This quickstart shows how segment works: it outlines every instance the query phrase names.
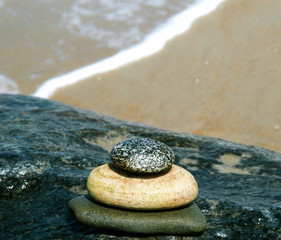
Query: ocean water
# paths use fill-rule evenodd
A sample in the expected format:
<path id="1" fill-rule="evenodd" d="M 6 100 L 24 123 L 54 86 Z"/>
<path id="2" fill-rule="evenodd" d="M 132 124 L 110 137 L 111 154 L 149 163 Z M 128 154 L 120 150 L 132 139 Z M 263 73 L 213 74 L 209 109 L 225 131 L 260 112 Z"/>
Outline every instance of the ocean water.
<path id="1" fill-rule="evenodd" d="M 167 41 L 187 30 L 195 19 L 215 9 L 222 0 L 137 0 L 133 1 L 99 0 L 95 1 L 87 0 L 76 0 L 72 1 L 64 0 L 57 1 L 47 0 L 0 0 L 0 52 L 0 93 L 32 94 L 36 96 L 49 98 L 56 89 L 82 80 L 90 76 L 116 68 L 128 63 L 150 55 L 162 49 Z"/>
<path id="2" fill-rule="evenodd" d="M 0 95 L 1 93 L 18 94 L 19 92 L 19 90 L 17 85 L 16 82 L 8 78 L 4 75 L 0 74 Z"/>

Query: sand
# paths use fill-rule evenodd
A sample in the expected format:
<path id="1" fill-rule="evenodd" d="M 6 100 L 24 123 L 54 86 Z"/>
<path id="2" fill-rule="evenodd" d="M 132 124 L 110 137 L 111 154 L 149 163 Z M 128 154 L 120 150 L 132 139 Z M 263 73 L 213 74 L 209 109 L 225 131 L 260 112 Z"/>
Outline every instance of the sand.
<path id="1" fill-rule="evenodd" d="M 281 2 L 277 0 L 248 0 L 227 0 L 218 7 L 214 12 L 197 20 L 188 32 L 170 41 L 162 51 L 152 56 L 127 65 L 119 69 L 102 74 L 83 81 L 77 84 L 58 90 L 52 98 L 76 106 L 115 117 L 120 119 L 143 123 L 170 130 L 216 137 L 240 143 L 255 145 L 281 152 L 281 24 Z"/>

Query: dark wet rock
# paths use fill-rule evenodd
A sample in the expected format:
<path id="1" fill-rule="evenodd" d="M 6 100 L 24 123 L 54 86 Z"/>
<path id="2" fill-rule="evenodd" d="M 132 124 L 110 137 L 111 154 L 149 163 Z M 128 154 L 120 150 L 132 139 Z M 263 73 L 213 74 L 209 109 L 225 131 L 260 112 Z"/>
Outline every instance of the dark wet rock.
<path id="1" fill-rule="evenodd" d="M 281 154 L 252 146 L 241 145 L 214 138 L 200 136 L 184 133 L 175 133 L 141 125 L 121 121 L 108 117 L 55 102 L 31 97 L 11 95 L 0 95 L 0 223 L 0 239 L 127 239 L 139 237 L 138 235 L 128 235 L 113 231 L 97 229 L 79 223 L 68 209 L 67 204 L 70 199 L 87 193 L 86 186 L 87 176 L 94 167 L 111 161 L 109 154 L 111 149 L 117 142 L 132 137 L 142 137 L 154 139 L 164 143 L 171 147 L 175 155 L 175 163 L 190 171 L 197 180 L 199 187 L 199 194 L 195 202 L 205 215 L 207 220 L 207 230 L 201 235 L 188 238 L 184 236 L 152 235 L 149 239 L 281 239 L 281 204 Z"/>
<path id="2" fill-rule="evenodd" d="M 82 195 L 84 196 L 76 197 L 69 202 L 69 208 L 74 212 L 77 219 L 78 220 L 83 223 L 90 226 L 95 226 L 102 229 L 107 229 L 132 233 L 147 234 L 166 234 L 197 235 L 203 232 L 206 227 L 206 220 L 203 214 L 195 204 L 192 204 L 182 208 L 172 210 L 148 212 L 123 210 L 123 209 L 104 206 L 96 202 L 88 196 Z"/>
<path id="3" fill-rule="evenodd" d="M 170 168 L 175 161 L 175 157 L 173 151 L 168 146 L 163 143 L 151 139 L 143 138 L 130 138 L 132 139 L 127 139 L 116 144 L 113 148 L 110 154 L 112 160 L 115 165 L 121 169 L 127 171 L 137 173 L 155 173 L 162 172 Z"/>

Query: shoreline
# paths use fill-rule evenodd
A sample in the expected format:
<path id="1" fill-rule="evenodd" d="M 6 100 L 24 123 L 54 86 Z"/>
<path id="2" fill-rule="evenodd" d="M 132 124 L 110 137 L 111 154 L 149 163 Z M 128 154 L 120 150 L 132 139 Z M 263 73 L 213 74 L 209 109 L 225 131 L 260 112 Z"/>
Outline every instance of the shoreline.
<path id="1" fill-rule="evenodd" d="M 209 0 L 202 0 L 199 2 L 194 4 L 190 7 L 167 20 L 167 22 L 157 28 L 141 42 L 127 49 L 121 51 L 114 55 L 93 63 L 56 77 L 50 79 L 46 81 L 40 86 L 36 90 L 32 95 L 33 96 L 45 98 L 50 98 L 59 89 L 66 86 L 77 83 L 90 77 L 92 77 L 98 74 L 105 73 L 150 56 L 160 51 L 165 47 L 166 43 L 181 34 L 189 30 L 194 21 L 203 16 L 215 10 L 224 0 L 212 0 L 211 5 Z M 185 25 L 181 23 L 185 21 Z"/>
<path id="2" fill-rule="evenodd" d="M 180 132 L 188 132 L 196 134 L 216 137 L 240 143 L 254 145 L 281 152 L 281 116 L 280 107 L 281 97 L 280 93 L 281 87 L 281 45 L 280 41 L 281 29 L 281 3 L 272 0 L 265 2 L 258 0 L 245 1 L 239 0 L 227 0 L 218 8 L 211 13 L 196 20 L 192 27 L 185 33 L 168 42 L 164 49 L 154 55 L 122 67 L 93 77 L 76 84 L 59 89 L 51 99 L 56 100 L 128 121 L 143 123 L 165 129 Z"/>

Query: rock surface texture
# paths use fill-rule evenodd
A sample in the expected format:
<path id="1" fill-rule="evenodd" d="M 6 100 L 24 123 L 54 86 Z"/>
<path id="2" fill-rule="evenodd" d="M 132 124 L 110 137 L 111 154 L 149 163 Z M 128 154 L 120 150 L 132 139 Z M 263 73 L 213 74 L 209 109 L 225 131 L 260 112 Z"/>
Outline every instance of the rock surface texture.
<path id="1" fill-rule="evenodd" d="M 77 222 L 67 208 L 68 201 L 77 196 L 87 194 L 86 185 L 87 177 L 94 167 L 110 162 L 110 151 L 117 142 L 132 137 L 143 137 L 161 141 L 169 146 L 175 154 L 175 163 L 191 172 L 199 184 L 199 194 L 195 202 L 205 215 L 207 220 L 207 228 L 202 235 L 189 237 L 184 236 L 152 235 L 148 239 L 281 239 L 281 194 L 280 190 L 281 182 L 281 154 L 256 147 L 237 144 L 214 138 L 205 137 L 184 133 L 175 133 L 137 124 L 129 123 L 55 102 L 26 96 L 0 95 L 0 223 L 0 239 L 142 239 L 144 236 L 130 235 L 118 232 L 92 228 Z"/>

